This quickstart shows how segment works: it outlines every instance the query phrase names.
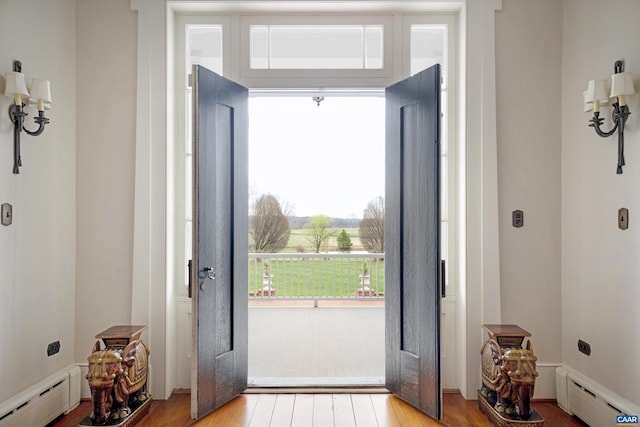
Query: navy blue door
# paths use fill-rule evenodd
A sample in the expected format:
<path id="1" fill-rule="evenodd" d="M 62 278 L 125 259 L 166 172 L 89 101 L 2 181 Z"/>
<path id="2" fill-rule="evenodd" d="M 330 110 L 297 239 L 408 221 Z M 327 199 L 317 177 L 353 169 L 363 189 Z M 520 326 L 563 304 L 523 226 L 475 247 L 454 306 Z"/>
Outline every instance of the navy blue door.
<path id="1" fill-rule="evenodd" d="M 244 391 L 247 387 L 248 357 L 247 285 L 248 245 L 247 227 L 248 161 L 248 93 L 247 89 L 196 64 L 192 74 L 194 109 L 193 135 L 194 139 L 194 214 L 192 282 L 194 345 L 192 359 L 192 418 L 199 418 L 223 405 Z"/>
<path id="2" fill-rule="evenodd" d="M 434 66 L 386 89 L 386 204 L 385 227 L 386 386 L 393 393 L 435 419 L 441 418 L 440 360 L 440 317 L 439 270 L 440 260 L 439 175 L 440 65 Z"/>

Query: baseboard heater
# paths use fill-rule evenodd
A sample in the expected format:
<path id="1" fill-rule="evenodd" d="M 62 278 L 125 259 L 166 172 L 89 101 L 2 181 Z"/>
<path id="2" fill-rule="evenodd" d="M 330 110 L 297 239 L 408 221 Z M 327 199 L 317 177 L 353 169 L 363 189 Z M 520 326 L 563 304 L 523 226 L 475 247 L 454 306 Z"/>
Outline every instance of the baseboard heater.
<path id="1" fill-rule="evenodd" d="M 59 416 L 69 412 L 79 405 L 80 399 L 80 388 L 81 384 L 80 373 L 80 367 L 72 366 L 50 376 L 44 380 L 11 398 L 6 401 L 0 403 L 0 427 L 43 427 Z"/>
<path id="2" fill-rule="evenodd" d="M 640 407 L 616 394 L 599 383 L 580 373 L 562 365 L 556 369 L 557 404 L 566 412 L 576 416 L 591 427 L 605 427 L 616 425 L 616 416 L 621 415 L 640 415 Z"/>

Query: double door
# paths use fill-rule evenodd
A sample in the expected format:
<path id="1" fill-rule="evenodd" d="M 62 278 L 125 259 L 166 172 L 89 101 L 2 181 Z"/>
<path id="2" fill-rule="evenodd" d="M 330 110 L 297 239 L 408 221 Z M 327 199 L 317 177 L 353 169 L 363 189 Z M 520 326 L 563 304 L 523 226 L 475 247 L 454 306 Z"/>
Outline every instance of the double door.
<path id="1" fill-rule="evenodd" d="M 193 257 L 191 275 L 194 339 L 192 377 L 192 417 L 198 419 L 226 403 L 247 389 L 248 357 L 248 201 L 248 89 L 199 66 L 193 66 L 194 108 L 194 158 Z M 441 416 L 440 353 L 440 315 L 439 156 L 440 66 L 436 65 L 386 89 L 386 127 L 385 308 L 386 386 L 390 391 L 435 419 Z"/>

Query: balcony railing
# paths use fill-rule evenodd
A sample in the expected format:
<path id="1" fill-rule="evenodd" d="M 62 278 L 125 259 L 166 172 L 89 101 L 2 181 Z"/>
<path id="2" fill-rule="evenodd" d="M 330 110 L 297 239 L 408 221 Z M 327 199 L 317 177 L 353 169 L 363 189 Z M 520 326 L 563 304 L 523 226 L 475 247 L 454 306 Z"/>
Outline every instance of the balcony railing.
<path id="1" fill-rule="evenodd" d="M 253 299 L 264 299 L 313 300 L 316 306 L 319 300 L 384 300 L 384 254 L 376 253 L 321 253 L 317 254 L 297 253 L 293 254 L 250 253 L 249 258 L 249 297 Z"/>

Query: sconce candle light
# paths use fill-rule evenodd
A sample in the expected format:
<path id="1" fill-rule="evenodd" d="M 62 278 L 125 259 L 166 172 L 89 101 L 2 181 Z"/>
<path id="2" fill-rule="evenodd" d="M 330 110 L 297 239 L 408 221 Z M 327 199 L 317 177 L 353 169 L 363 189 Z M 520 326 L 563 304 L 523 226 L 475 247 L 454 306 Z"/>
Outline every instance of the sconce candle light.
<path id="1" fill-rule="evenodd" d="M 587 90 L 583 92 L 585 106 L 584 109 L 585 112 L 593 111 L 594 114 L 590 121 L 589 126 L 594 128 L 597 134 L 602 137 L 607 137 L 613 135 L 617 130 L 618 136 L 618 161 L 616 173 L 623 174 L 622 168 L 625 164 L 624 153 L 624 129 L 625 123 L 630 113 L 625 97 L 635 93 L 631 72 L 624 72 L 624 66 L 622 61 L 616 61 L 614 65 L 614 74 L 612 75 L 610 95 L 608 95 L 607 80 L 593 80 L 589 81 Z M 608 103 L 610 97 L 616 100 L 612 105 L 612 120 L 614 124 L 613 128 L 609 131 L 604 131 L 601 129 L 604 119 L 600 117 L 600 108 Z"/>
<path id="2" fill-rule="evenodd" d="M 5 86 L 4 95 L 15 100 L 9 109 L 9 116 L 14 125 L 14 162 L 13 173 L 17 175 L 22 164 L 20 150 L 20 135 L 23 130 L 28 134 L 34 136 L 40 135 L 44 130 L 45 125 L 49 123 L 49 119 L 44 116 L 44 109 L 50 109 L 51 103 L 50 83 L 48 80 L 32 79 L 31 90 L 31 94 L 27 89 L 25 77 L 21 70 L 22 66 L 20 61 L 14 61 L 13 67 L 13 71 L 5 74 Z M 23 125 L 27 114 L 24 110 L 26 100 L 30 105 L 35 106 L 38 111 L 38 116 L 34 117 L 34 121 L 39 125 L 38 129 L 34 131 L 30 131 Z"/>

